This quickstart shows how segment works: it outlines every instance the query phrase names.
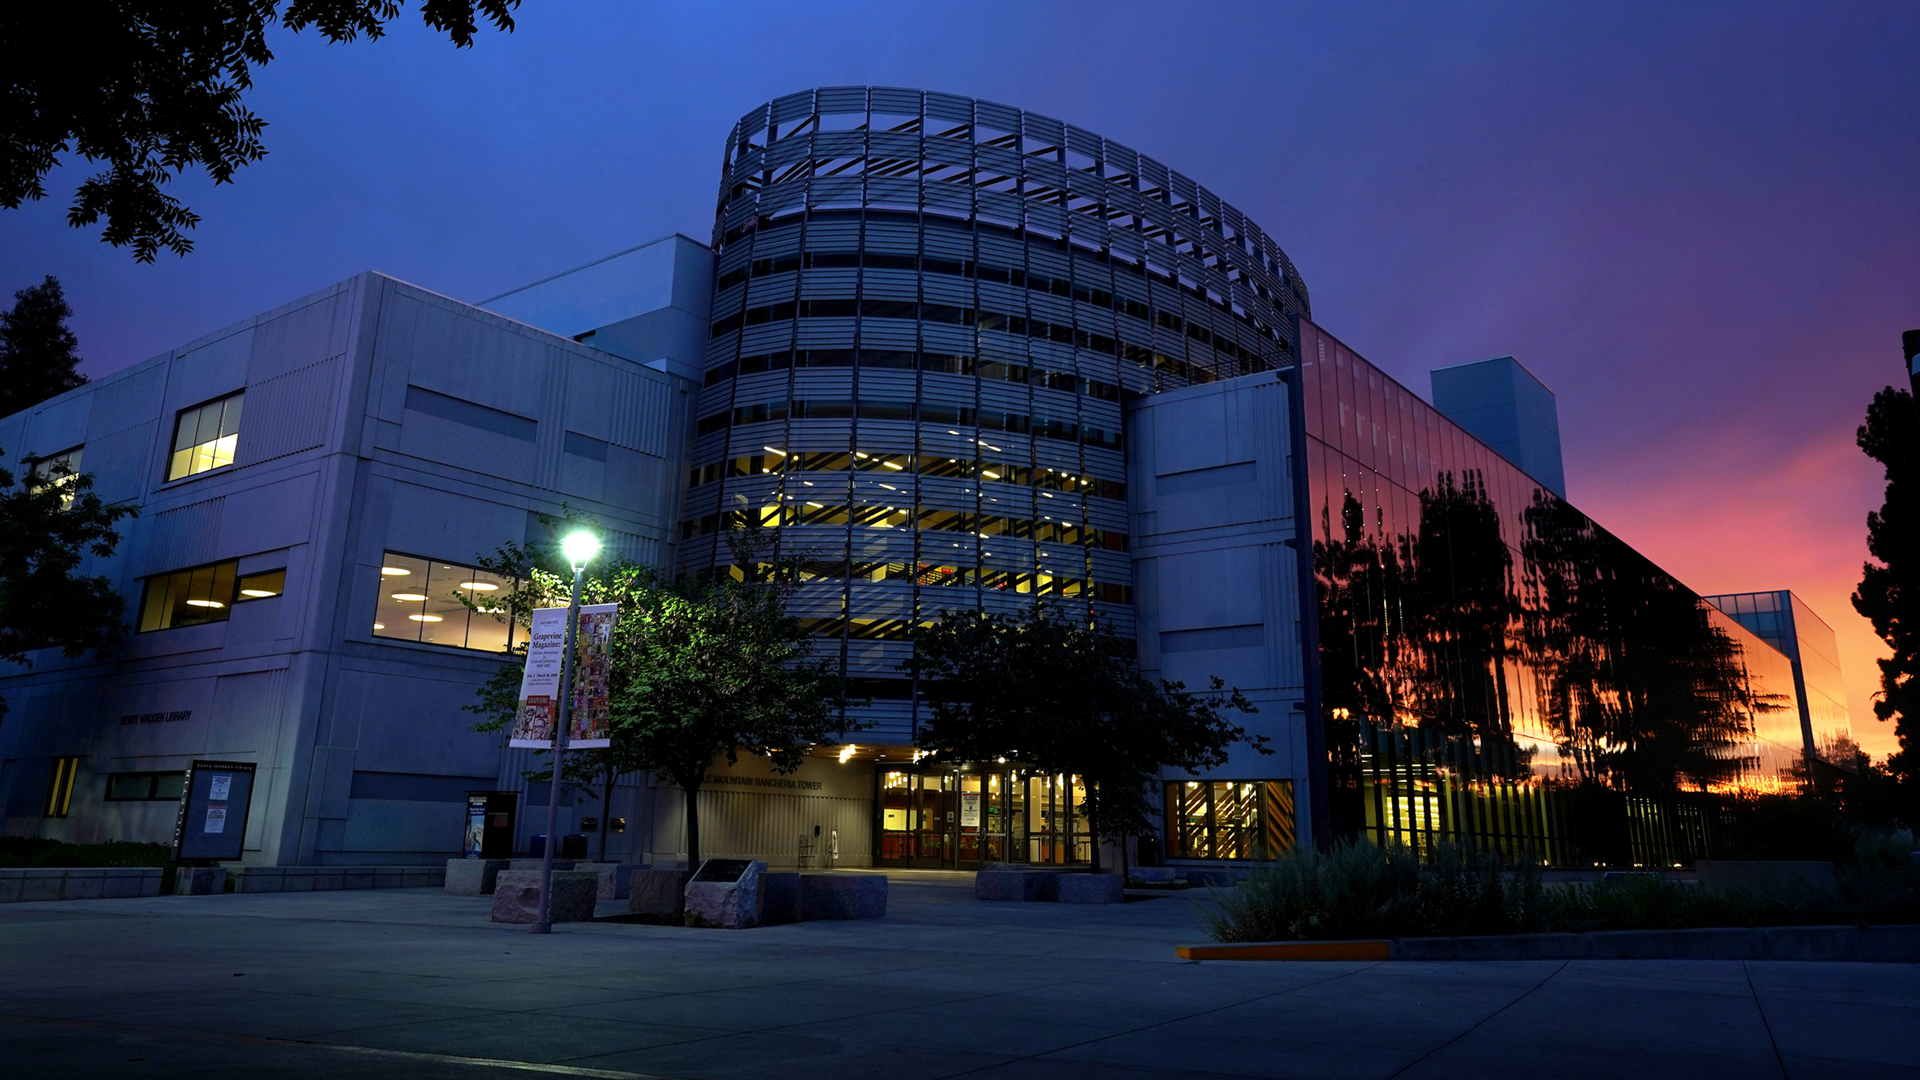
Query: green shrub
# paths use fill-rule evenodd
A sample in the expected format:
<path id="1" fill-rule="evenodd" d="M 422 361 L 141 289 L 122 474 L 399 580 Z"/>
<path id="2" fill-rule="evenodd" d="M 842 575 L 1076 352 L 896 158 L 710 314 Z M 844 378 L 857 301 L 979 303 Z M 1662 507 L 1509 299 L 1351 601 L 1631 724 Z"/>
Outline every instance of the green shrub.
<path id="1" fill-rule="evenodd" d="M 42 838 L 24 837 L 0 837 L 0 868 L 33 867 L 37 868 L 138 867 L 168 866 L 171 861 L 171 848 L 166 844 L 119 841 L 80 845 Z"/>
<path id="2" fill-rule="evenodd" d="M 1539 868 L 1529 861 L 1507 868 L 1493 855 L 1445 845 L 1436 848 L 1427 866 L 1405 847 L 1382 848 L 1365 842 L 1342 842 L 1323 855 L 1302 848 L 1255 868 L 1237 889 L 1213 891 L 1216 906 L 1205 914 L 1210 933 L 1219 941 L 1325 940 L 1509 933 L 1920 922 L 1920 867 L 1913 862 L 1915 839 L 1911 831 L 1856 833 L 1849 854 L 1836 864 L 1835 888 L 1787 887 L 1761 894 L 1737 890 L 1709 891 L 1653 873 L 1617 875 L 1611 879 L 1542 885 Z"/>
<path id="3" fill-rule="evenodd" d="M 1322 856 L 1303 846 L 1272 862 L 1256 866 L 1239 888 L 1215 892 L 1216 909 L 1205 913 L 1211 934 L 1220 941 L 1372 938 L 1521 932 L 1543 922 L 1543 894 L 1538 867 L 1529 862 L 1507 870 L 1495 856 L 1443 844 L 1435 850 L 1431 866 L 1422 866 L 1417 856 L 1403 847 L 1382 848 L 1365 842 L 1342 842 Z"/>

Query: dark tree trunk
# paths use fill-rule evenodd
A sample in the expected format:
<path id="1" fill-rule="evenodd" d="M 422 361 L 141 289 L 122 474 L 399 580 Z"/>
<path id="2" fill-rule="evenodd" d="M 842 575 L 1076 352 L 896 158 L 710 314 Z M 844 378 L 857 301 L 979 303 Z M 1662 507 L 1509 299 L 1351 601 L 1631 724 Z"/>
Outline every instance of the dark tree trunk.
<path id="1" fill-rule="evenodd" d="M 681 780 L 680 785 L 683 792 L 685 807 L 685 824 L 687 848 L 687 870 L 697 870 L 700 862 L 700 844 L 698 803 L 699 783 L 690 784 Z"/>

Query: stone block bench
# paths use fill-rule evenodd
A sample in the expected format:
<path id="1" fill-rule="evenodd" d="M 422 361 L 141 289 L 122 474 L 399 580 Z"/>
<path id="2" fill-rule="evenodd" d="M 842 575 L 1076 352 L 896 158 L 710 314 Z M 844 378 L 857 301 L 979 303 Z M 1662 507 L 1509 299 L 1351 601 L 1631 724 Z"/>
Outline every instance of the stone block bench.
<path id="1" fill-rule="evenodd" d="M 550 922 L 591 921 L 599 896 L 600 876 L 592 871 L 580 870 L 556 871 L 552 874 L 549 907 Z M 506 870 L 497 875 L 491 917 L 492 922 L 530 924 L 538 920 L 541 871 Z"/>
<path id="2" fill-rule="evenodd" d="M 629 875 L 628 910 L 630 914 L 642 916 L 647 920 L 677 925 L 683 922 L 685 907 L 685 888 L 694 871 L 682 869 L 643 869 L 633 870 Z"/>
<path id="3" fill-rule="evenodd" d="M 103 868 L 0 868 L 0 903 L 89 899 L 149 897 L 158 895 L 163 879 L 163 867 L 111 867 Z"/>
<path id="4" fill-rule="evenodd" d="M 888 878 L 878 874 L 806 874 L 798 876 L 798 920 L 805 921 L 865 919 L 885 917 L 888 891 Z"/>
<path id="5" fill-rule="evenodd" d="M 975 898 L 984 901 L 1037 902 L 1058 901 L 1060 880 L 1067 875 L 1057 871 L 1040 870 L 983 869 L 975 875 Z"/>
<path id="6" fill-rule="evenodd" d="M 1125 900 L 1124 890 L 1125 878 L 1118 874 L 1086 873 L 1061 875 L 1057 889 L 1057 901 L 1062 904 L 1123 904 Z"/>
<path id="7" fill-rule="evenodd" d="M 509 860 L 460 858 L 447 860 L 444 883 L 444 889 L 447 894 L 472 896 L 491 895 L 494 891 L 498 874 L 509 868 Z"/>
<path id="8" fill-rule="evenodd" d="M 580 862 L 573 866 L 574 870 L 589 870 L 600 876 L 598 898 L 605 900 L 610 899 L 629 899 L 632 875 L 634 871 L 651 869 L 650 865 L 641 863 Z"/>

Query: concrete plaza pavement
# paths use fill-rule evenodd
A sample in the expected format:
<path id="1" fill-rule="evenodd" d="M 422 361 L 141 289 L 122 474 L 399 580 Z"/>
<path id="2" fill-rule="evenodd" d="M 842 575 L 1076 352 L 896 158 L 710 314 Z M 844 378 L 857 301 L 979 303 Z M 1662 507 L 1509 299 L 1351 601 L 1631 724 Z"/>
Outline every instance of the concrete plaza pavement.
<path id="1" fill-rule="evenodd" d="M 1702 961 L 1279 963 L 1178 961 L 1174 945 L 1204 940 L 1193 897 L 1178 895 L 1108 908 L 975 902 L 962 881 L 895 878 L 888 918 L 728 932 L 606 922 L 559 925 L 548 938 L 487 922 L 488 900 L 421 890 L 181 897 L 0 906 L 0 1074 L 9 1077 L 505 1077 L 509 1076 L 899 1078 L 1475 1077 L 1510 1074 L 1711 1078 L 1920 1077 L 1920 965 Z"/>

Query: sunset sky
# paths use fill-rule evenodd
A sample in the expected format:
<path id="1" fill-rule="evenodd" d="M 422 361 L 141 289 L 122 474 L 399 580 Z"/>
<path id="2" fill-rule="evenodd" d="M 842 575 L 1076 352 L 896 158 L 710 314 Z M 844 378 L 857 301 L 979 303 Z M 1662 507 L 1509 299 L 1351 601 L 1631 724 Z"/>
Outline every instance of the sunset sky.
<path id="1" fill-rule="evenodd" d="M 996 100 L 1070 121 L 1167 162 L 1243 209 L 1288 251 L 1309 286 L 1313 319 L 1425 396 L 1431 367 L 1513 353 L 1558 394 L 1570 500 L 1702 593 L 1793 588 L 1838 632 L 1857 738 L 1879 757 L 1894 748 L 1889 727 L 1870 718 L 1880 642 L 1847 602 L 1865 557 L 1864 516 L 1880 503 L 1883 478 L 1852 440 L 1873 391 L 1904 376 L 1898 341 L 1920 318 L 1920 4 L 1600 4 L 1294 5 L 1125 3 L 681 5 L 526 1 L 512 36 L 486 32 L 464 53 L 422 31 L 410 9 L 386 41 L 339 46 L 279 33 L 249 103 L 266 119 L 269 156 L 220 189 L 191 172 L 172 188 L 204 217 L 194 254 L 142 266 L 63 220 L 85 162 L 55 172 L 46 201 L 0 215 L 0 289 L 8 293 L 54 273 L 66 284 L 88 373 L 104 374 L 368 268 L 472 301 L 672 231 L 708 239 L 723 144 L 731 123 L 756 103 L 809 86 L 865 83 L 919 87 Z"/>

